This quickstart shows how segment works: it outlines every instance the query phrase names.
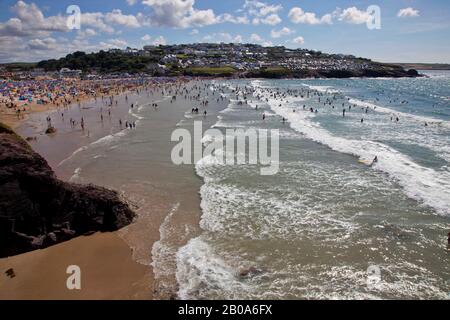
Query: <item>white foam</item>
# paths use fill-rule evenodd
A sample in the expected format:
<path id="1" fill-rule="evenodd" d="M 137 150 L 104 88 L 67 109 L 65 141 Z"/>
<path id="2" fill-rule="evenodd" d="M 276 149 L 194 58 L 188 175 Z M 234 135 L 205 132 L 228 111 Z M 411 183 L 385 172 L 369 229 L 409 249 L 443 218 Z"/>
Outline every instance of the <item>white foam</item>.
<path id="1" fill-rule="evenodd" d="M 426 204 L 436 209 L 439 214 L 450 215 L 450 172 L 435 171 L 435 170 L 418 165 L 405 155 L 388 146 L 378 142 L 350 139 L 334 136 L 328 131 L 324 129 L 318 124 L 307 119 L 314 115 L 309 112 L 299 112 L 293 113 L 291 109 L 285 105 L 280 107 L 280 101 L 272 98 L 265 91 L 257 90 L 255 94 L 265 95 L 269 100 L 269 104 L 273 111 L 289 120 L 291 127 L 295 130 L 304 134 L 309 138 L 315 141 L 328 146 L 334 150 L 340 152 L 354 155 L 366 161 L 371 161 L 376 155 L 380 161 L 373 168 L 387 173 L 396 179 L 403 187 L 407 195 Z"/>
<path id="2" fill-rule="evenodd" d="M 69 182 L 79 182 L 80 178 L 81 172 L 82 169 L 80 168 L 76 168 L 78 169 L 75 169 L 74 173 L 69 180 Z"/>
<path id="3" fill-rule="evenodd" d="M 170 227 L 170 222 L 174 214 L 178 211 L 180 204 L 176 203 L 171 209 L 165 218 L 159 229 L 160 235 L 160 239 L 156 242 L 154 244 L 151 251 L 152 257 L 152 265 L 154 274 L 156 279 L 159 279 L 165 276 L 169 276 L 175 273 L 174 264 L 175 260 L 176 248 L 172 246 L 168 240 L 171 232 Z"/>
<path id="4" fill-rule="evenodd" d="M 107 146 L 113 142 L 117 141 L 119 139 L 127 134 L 127 130 L 123 130 L 117 133 L 108 135 L 101 138 L 91 143 L 90 144 L 79 148 L 75 151 L 67 158 L 61 161 L 58 165 L 58 167 L 62 166 L 64 164 L 68 161 L 75 157 L 78 153 L 85 151 L 91 148 L 92 147 L 103 146 Z"/>
<path id="5" fill-rule="evenodd" d="M 331 94 L 336 93 L 340 93 L 340 91 L 333 88 L 334 87 L 328 86 L 317 86 L 304 84 L 304 86 L 306 86 L 313 90 L 315 90 L 319 92 L 325 93 L 329 93 Z"/>
<path id="6" fill-rule="evenodd" d="M 412 121 L 419 122 L 422 127 L 425 122 L 430 123 L 437 123 L 450 128 L 450 122 L 430 117 L 423 116 L 419 116 L 394 110 L 389 108 L 374 104 L 375 103 L 368 102 L 353 98 L 349 98 L 349 103 L 362 107 L 368 107 L 375 110 L 377 112 L 389 114 L 398 116 L 403 119 L 406 119 Z"/>
<path id="7" fill-rule="evenodd" d="M 213 296 L 231 299 L 235 298 L 250 290 L 246 284 L 240 281 L 237 275 L 236 269 L 227 264 L 223 258 L 219 255 L 204 241 L 200 237 L 190 240 L 188 244 L 180 249 L 177 254 L 177 267 L 176 278 L 179 285 L 178 297 L 183 300 L 207 298 Z"/>
<path id="8" fill-rule="evenodd" d="M 84 146 L 82 147 L 81 147 L 76 150 L 67 158 L 61 161 L 58 165 L 58 167 L 59 167 L 65 163 L 70 160 L 77 154 L 88 149 L 88 146 Z"/>

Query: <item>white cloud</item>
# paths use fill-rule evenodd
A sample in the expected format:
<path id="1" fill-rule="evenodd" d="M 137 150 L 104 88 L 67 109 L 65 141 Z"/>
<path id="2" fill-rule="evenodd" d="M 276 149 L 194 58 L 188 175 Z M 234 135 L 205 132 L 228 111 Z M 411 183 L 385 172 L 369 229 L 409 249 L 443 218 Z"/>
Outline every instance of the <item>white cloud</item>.
<path id="1" fill-rule="evenodd" d="M 242 43 L 243 41 L 243 39 L 241 35 L 237 35 L 233 38 L 232 42 L 233 40 L 233 43 Z"/>
<path id="2" fill-rule="evenodd" d="M 252 43 L 256 43 L 261 44 L 261 45 L 266 47 L 271 46 L 273 46 L 273 43 L 271 41 L 267 41 L 264 39 L 259 35 L 254 33 L 254 34 L 251 35 L 250 39 Z"/>
<path id="3" fill-rule="evenodd" d="M 28 4 L 22 1 L 18 1 L 11 9 L 13 13 L 15 13 L 16 17 L 11 18 L 7 21 L 0 24 L 0 36 L 16 36 L 20 37 L 37 36 L 49 36 L 51 32 L 64 32 L 68 31 L 65 18 L 61 16 L 55 16 L 45 17 L 41 10 L 34 4 Z"/>
<path id="4" fill-rule="evenodd" d="M 181 28 L 186 28 L 194 26 L 198 27 L 210 25 L 218 23 L 219 21 L 213 10 L 209 9 L 205 10 L 199 10 L 194 8 L 195 0 L 143 0 L 143 4 L 148 6 L 153 10 L 147 20 L 149 24 L 156 26 L 163 26 Z"/>
<path id="5" fill-rule="evenodd" d="M 160 45 L 166 45 L 167 43 L 166 39 L 162 36 L 160 36 L 153 41 L 153 45 L 159 46 Z"/>
<path id="6" fill-rule="evenodd" d="M 34 39 L 29 41 L 28 44 L 28 48 L 32 50 L 50 50 L 55 49 L 57 42 L 54 38 L 48 37 L 49 38 L 41 39 Z"/>
<path id="7" fill-rule="evenodd" d="M 100 42 L 100 46 L 106 49 L 110 49 L 119 48 L 119 49 L 124 48 L 128 45 L 126 41 L 125 40 L 117 39 L 110 39 L 106 42 Z"/>
<path id="8" fill-rule="evenodd" d="M 142 41 L 150 41 L 152 37 L 149 35 L 147 34 L 142 37 L 141 38 Z"/>
<path id="9" fill-rule="evenodd" d="M 131 6 L 135 5 L 138 1 L 139 0 L 126 0 L 129 5 Z"/>
<path id="10" fill-rule="evenodd" d="M 108 33 L 112 33 L 114 32 L 114 28 L 106 24 L 104 20 L 104 14 L 100 12 L 87 12 L 81 14 L 81 27 L 86 27 L 86 26 L 97 29 L 103 32 Z"/>
<path id="11" fill-rule="evenodd" d="M 250 38 L 252 42 L 258 43 L 263 42 L 263 41 L 262 37 L 257 34 L 253 33 L 255 34 L 252 34 Z"/>
<path id="12" fill-rule="evenodd" d="M 77 36 L 78 39 L 82 39 L 95 36 L 97 33 L 94 29 L 88 28 L 87 29 L 81 30 L 78 31 Z"/>
<path id="13" fill-rule="evenodd" d="M 298 45 L 303 45 L 305 42 L 304 38 L 300 36 L 295 38 L 291 41 L 294 43 Z"/>
<path id="14" fill-rule="evenodd" d="M 397 16 L 402 18 L 407 17 L 419 17 L 420 15 L 420 11 L 413 8 L 409 7 L 399 10 Z"/>
<path id="15" fill-rule="evenodd" d="M 263 24 L 271 25 L 273 26 L 278 24 L 282 22 L 281 18 L 276 14 L 272 14 L 268 16 L 259 20 Z"/>
<path id="16" fill-rule="evenodd" d="M 301 8 L 297 7 L 293 7 L 290 11 L 288 15 L 290 21 L 296 24 L 307 24 L 311 25 L 326 24 L 332 24 L 332 16 L 331 14 L 327 14 L 320 18 L 317 17 L 315 13 L 310 12 L 306 12 Z"/>
<path id="17" fill-rule="evenodd" d="M 252 20 L 252 24 L 255 25 L 259 25 L 260 23 L 260 19 L 258 18 L 253 18 Z"/>
<path id="18" fill-rule="evenodd" d="M 285 27 L 280 30 L 272 30 L 271 33 L 271 37 L 274 38 L 279 38 L 283 36 L 286 36 L 291 34 L 295 32 L 294 31 L 286 27 Z"/>
<path id="19" fill-rule="evenodd" d="M 246 0 L 244 5 L 241 11 L 243 11 L 250 16 L 250 19 L 253 25 L 265 24 L 268 25 L 276 25 L 282 22 L 282 20 L 278 14 L 283 8 L 281 5 L 272 5 L 262 2 L 255 0 Z"/>
<path id="20" fill-rule="evenodd" d="M 247 16 L 234 16 L 230 14 L 226 13 L 220 16 L 216 19 L 220 22 L 227 22 L 237 24 L 249 24 L 250 22 Z"/>
<path id="21" fill-rule="evenodd" d="M 190 33 L 190 35 L 198 35 L 199 34 L 199 30 L 197 29 L 193 29 Z"/>
<path id="22" fill-rule="evenodd" d="M 214 33 L 203 37 L 203 41 L 217 43 L 222 43 L 220 42 L 229 43 L 239 43 L 243 42 L 243 37 L 239 34 L 234 36 L 229 33 L 225 32 L 220 32 L 222 33 Z"/>
<path id="23" fill-rule="evenodd" d="M 258 1 L 254 0 L 246 0 L 244 6 L 243 5 L 244 10 L 247 10 L 249 14 L 253 16 L 262 17 L 266 16 L 270 14 L 277 13 L 283 9 L 284 8 L 280 5 L 270 5 L 263 2 Z"/>
<path id="24" fill-rule="evenodd" d="M 260 15 L 263 16 L 274 13 L 277 13 L 282 10 L 283 7 L 280 5 L 266 5 L 260 8 Z"/>
<path id="25" fill-rule="evenodd" d="M 76 38 L 69 41 L 67 38 L 63 37 L 51 38 L 53 37 L 38 38 L 34 38 L 27 40 L 22 37 L 4 37 L 0 36 L 0 62 L 20 61 L 29 62 L 33 62 L 65 56 L 76 51 L 83 51 L 88 53 L 115 48 L 123 48 L 127 46 L 127 42 L 119 39 L 113 39 L 98 43 L 90 43 L 87 39 L 83 39 L 77 36 Z"/>
<path id="26" fill-rule="evenodd" d="M 105 16 L 105 20 L 106 22 L 124 26 L 132 28 L 136 28 L 140 27 L 140 23 L 139 23 L 137 18 L 133 15 L 126 15 L 122 14 L 122 10 L 116 9 L 111 12 L 107 13 Z"/>
<path id="27" fill-rule="evenodd" d="M 364 24 L 371 20 L 372 18 L 370 14 L 368 12 L 360 10 L 355 7 L 351 7 L 346 9 L 345 9 L 340 13 L 338 13 L 339 17 L 339 20 L 342 21 L 353 24 Z M 338 12 L 340 11 L 335 11 Z"/>

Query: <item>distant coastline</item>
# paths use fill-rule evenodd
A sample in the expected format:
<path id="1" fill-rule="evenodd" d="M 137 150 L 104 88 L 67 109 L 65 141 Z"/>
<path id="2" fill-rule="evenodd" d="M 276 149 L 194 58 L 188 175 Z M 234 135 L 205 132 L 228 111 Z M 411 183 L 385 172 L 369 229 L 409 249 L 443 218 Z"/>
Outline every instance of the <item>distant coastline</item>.
<path id="1" fill-rule="evenodd" d="M 450 70 L 450 64 L 434 63 L 394 63 L 401 66 L 406 69 L 411 69 L 429 71 L 434 70 L 438 71 L 439 70 Z"/>
<path id="2" fill-rule="evenodd" d="M 283 46 L 265 47 L 253 44 L 197 43 L 193 44 L 149 46 L 145 46 L 141 49 L 129 48 L 123 49 L 113 49 L 91 53 L 75 52 L 59 59 L 44 60 L 37 63 L 15 63 L 0 65 L 0 78 L 9 79 L 36 79 L 40 77 L 60 78 L 65 77 L 78 77 L 82 79 L 90 79 L 105 75 L 121 77 L 127 76 L 202 77 L 255 78 L 269 78 L 273 79 L 292 78 L 339 78 L 416 77 L 420 76 L 416 68 L 396 64 L 376 62 L 366 58 L 342 54 L 330 54 L 319 51 L 304 49 L 290 49 Z"/>

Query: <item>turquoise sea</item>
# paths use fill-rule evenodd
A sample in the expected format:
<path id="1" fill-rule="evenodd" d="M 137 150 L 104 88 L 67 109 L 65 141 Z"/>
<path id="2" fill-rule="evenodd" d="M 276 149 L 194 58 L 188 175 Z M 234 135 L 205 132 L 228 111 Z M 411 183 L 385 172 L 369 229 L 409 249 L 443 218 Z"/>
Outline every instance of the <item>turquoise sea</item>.
<path id="1" fill-rule="evenodd" d="M 196 164 L 196 172 L 204 180 L 200 191 L 202 214 L 200 235 L 178 250 L 176 274 L 180 298 L 201 299 L 409 299 L 448 299 L 450 291 L 450 254 L 446 249 L 450 220 L 450 71 L 426 72 L 427 77 L 414 79 L 241 80 L 231 81 L 214 81 L 209 89 L 230 99 L 230 104 L 219 113 L 218 121 L 212 126 L 224 131 L 228 128 L 280 129 L 280 172 L 273 176 L 261 176 L 257 165 L 219 165 L 211 157 Z M 368 282 L 374 267 L 380 271 L 375 285 Z M 368 165 L 376 156 L 379 161 L 372 166 Z"/>

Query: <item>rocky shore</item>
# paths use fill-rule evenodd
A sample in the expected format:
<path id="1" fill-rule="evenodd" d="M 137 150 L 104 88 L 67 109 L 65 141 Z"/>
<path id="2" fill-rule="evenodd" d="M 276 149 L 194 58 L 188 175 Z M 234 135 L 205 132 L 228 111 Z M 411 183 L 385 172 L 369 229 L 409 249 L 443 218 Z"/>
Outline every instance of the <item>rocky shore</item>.
<path id="1" fill-rule="evenodd" d="M 383 77 L 390 78 L 419 77 L 422 77 L 415 69 L 406 70 L 399 66 L 393 65 L 388 67 L 384 66 L 373 69 L 349 70 L 302 70 L 296 71 L 285 69 L 250 71 L 241 75 L 242 78 L 256 78 L 279 79 L 291 78 L 295 79 L 314 78 L 379 78 Z"/>
<path id="2" fill-rule="evenodd" d="M 56 176 L 44 158 L 32 150 L 30 146 L 10 129 L 0 123 L 0 258 L 19 254 L 30 251 L 47 247 L 79 236 L 99 232 L 108 232 L 117 230 L 131 223 L 135 215 L 126 203 L 121 200 L 116 192 L 103 188 L 90 185 L 80 185 L 59 181 Z"/>

